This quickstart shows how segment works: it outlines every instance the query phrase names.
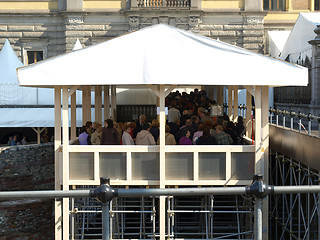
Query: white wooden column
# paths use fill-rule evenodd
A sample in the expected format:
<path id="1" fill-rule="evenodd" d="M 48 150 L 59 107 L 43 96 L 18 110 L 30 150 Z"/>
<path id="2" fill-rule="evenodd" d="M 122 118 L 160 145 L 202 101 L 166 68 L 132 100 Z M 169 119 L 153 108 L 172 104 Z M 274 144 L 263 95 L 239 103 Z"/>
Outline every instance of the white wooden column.
<path id="1" fill-rule="evenodd" d="M 112 118 L 115 122 L 116 120 L 116 87 L 117 86 L 113 85 L 111 87 L 111 112 Z"/>
<path id="2" fill-rule="evenodd" d="M 100 122 L 98 123 L 102 123 L 102 87 L 100 86 L 95 86 L 95 121 Z"/>
<path id="3" fill-rule="evenodd" d="M 252 96 L 251 94 L 247 89 L 246 94 L 246 118 L 245 122 L 246 130 L 246 136 L 250 138 L 252 137 L 251 134 L 253 133 L 251 117 L 252 115 Z"/>
<path id="4" fill-rule="evenodd" d="M 233 121 L 236 122 L 238 117 L 238 86 L 234 86 L 233 91 L 234 89 L 233 98 L 234 98 L 233 101 L 234 102 L 233 107 L 234 105 L 233 109 L 234 107 L 233 114 Z"/>
<path id="5" fill-rule="evenodd" d="M 110 99 L 109 90 L 109 86 L 104 86 L 104 120 L 109 119 L 110 117 Z M 102 125 L 104 126 L 103 122 Z"/>
<path id="6" fill-rule="evenodd" d="M 74 91 L 71 96 L 71 131 L 70 129 L 71 135 L 71 140 L 74 140 L 76 137 L 76 91 Z"/>
<path id="7" fill-rule="evenodd" d="M 310 0 L 310 11 L 315 11 L 315 0 Z"/>
<path id="8" fill-rule="evenodd" d="M 86 102 L 87 104 L 86 97 L 86 86 L 82 86 L 82 125 L 85 125 L 86 121 L 86 110 L 85 112 L 86 106 Z"/>
<path id="9" fill-rule="evenodd" d="M 61 190 L 60 177 L 60 157 L 59 148 L 61 144 L 61 89 L 59 86 L 55 87 L 55 123 L 54 136 L 55 164 L 55 190 Z M 56 199 L 55 200 L 55 233 L 55 240 L 61 240 L 62 238 L 62 221 L 61 202 Z"/>
<path id="10" fill-rule="evenodd" d="M 258 174 L 263 174 L 264 172 L 263 170 L 264 168 L 262 152 L 264 151 L 262 144 L 261 137 L 262 116 L 261 113 L 262 101 L 261 86 L 256 86 L 255 89 L 255 173 Z"/>
<path id="11" fill-rule="evenodd" d="M 63 140 L 62 147 L 63 153 L 62 151 L 63 161 L 62 165 L 63 173 L 62 179 L 63 189 L 64 191 L 69 190 L 69 154 L 68 150 L 69 146 L 69 125 L 68 104 L 68 87 L 64 86 L 62 90 L 62 124 Z M 67 198 L 63 198 L 63 240 L 69 240 L 69 199 Z"/>
<path id="12" fill-rule="evenodd" d="M 222 105 L 223 103 L 223 86 L 217 86 L 217 104 Z"/>
<path id="13" fill-rule="evenodd" d="M 233 107 L 233 86 L 228 86 L 228 115 L 231 121 L 233 119 L 233 115 L 232 111 Z"/>
<path id="14" fill-rule="evenodd" d="M 261 131 L 262 151 L 261 149 L 262 154 L 261 158 L 263 159 L 264 171 L 263 170 L 264 180 L 265 184 L 269 184 L 269 132 L 269 123 L 268 119 L 269 111 L 269 87 L 267 86 L 263 86 L 262 89 L 262 106 L 261 112 L 262 116 L 261 123 L 262 124 L 261 129 L 262 127 Z M 268 239 L 268 220 L 269 216 L 268 211 L 268 197 L 263 200 L 263 229 L 265 229 L 263 232 L 263 239 L 266 240 Z"/>
<path id="15" fill-rule="evenodd" d="M 160 113 L 159 117 L 160 121 L 160 157 L 160 188 L 165 188 L 165 123 L 165 87 L 164 85 L 160 85 L 159 92 L 159 97 L 160 105 L 159 107 Z M 165 196 L 161 196 L 160 199 L 160 240 L 165 240 L 165 236 L 166 232 L 165 233 L 166 223 L 166 206 L 165 202 L 166 198 Z"/>

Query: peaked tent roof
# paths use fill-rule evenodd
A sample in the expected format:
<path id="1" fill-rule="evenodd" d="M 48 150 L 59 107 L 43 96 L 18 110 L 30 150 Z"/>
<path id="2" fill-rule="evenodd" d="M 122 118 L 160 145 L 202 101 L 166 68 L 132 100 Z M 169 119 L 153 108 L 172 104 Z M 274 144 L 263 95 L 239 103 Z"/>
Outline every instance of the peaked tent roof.
<path id="1" fill-rule="evenodd" d="M 300 13 L 300 14 L 292 30 L 280 55 L 280 59 L 285 59 L 289 56 L 289 61 L 293 63 L 297 63 L 297 61 L 304 61 L 307 55 L 309 59 L 309 61 L 312 56 L 312 46 L 307 42 L 312 40 L 316 37 L 315 30 L 316 26 L 320 24 L 320 13 L 316 12 L 314 13 Z"/>
<path id="2" fill-rule="evenodd" d="M 279 57 L 288 38 L 290 34 L 290 31 L 268 31 L 269 39 L 269 53 L 271 57 L 279 58 Z"/>
<path id="3" fill-rule="evenodd" d="M 83 48 L 78 38 L 77 38 L 76 42 L 72 50 L 75 51 L 73 50 L 78 50 Z"/>
<path id="4" fill-rule="evenodd" d="M 307 85 L 308 79 L 308 73 L 306 68 L 298 66 L 271 58 L 237 47 L 170 26 L 159 24 L 89 47 L 45 60 L 41 62 L 19 69 L 18 73 L 20 84 L 26 86 L 85 85 L 104 85 L 108 84 L 123 85 L 155 84 L 184 85 L 240 85 L 268 85 L 272 86 L 295 85 Z"/>
<path id="5" fill-rule="evenodd" d="M 0 84 L 17 84 L 18 82 L 16 70 L 18 67 L 22 67 L 23 65 L 22 63 L 16 55 L 12 48 L 7 38 L 1 51 L 0 52 Z"/>

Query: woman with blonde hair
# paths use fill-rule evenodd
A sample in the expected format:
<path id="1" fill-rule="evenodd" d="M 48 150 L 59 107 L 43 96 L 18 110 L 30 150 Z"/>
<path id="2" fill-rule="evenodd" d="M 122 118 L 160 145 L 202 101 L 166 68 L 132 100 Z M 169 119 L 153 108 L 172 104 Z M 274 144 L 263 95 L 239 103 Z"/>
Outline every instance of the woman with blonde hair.
<path id="1" fill-rule="evenodd" d="M 102 124 L 101 124 L 97 122 L 95 122 L 95 131 L 96 132 L 92 133 L 91 141 L 92 145 L 99 145 L 101 141 L 102 129 Z"/>

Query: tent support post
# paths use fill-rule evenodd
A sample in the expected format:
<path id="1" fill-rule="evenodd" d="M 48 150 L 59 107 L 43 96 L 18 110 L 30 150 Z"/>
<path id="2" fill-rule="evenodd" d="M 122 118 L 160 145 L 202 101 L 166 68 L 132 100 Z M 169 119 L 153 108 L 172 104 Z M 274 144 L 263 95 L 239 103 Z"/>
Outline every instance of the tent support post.
<path id="1" fill-rule="evenodd" d="M 60 177 L 60 151 L 59 151 L 61 143 L 61 88 L 62 87 L 59 86 L 55 87 L 55 120 L 54 139 L 55 161 L 54 159 L 55 165 L 55 190 L 61 190 Z M 61 201 L 57 199 L 55 199 L 54 207 L 55 209 L 55 240 L 61 240 L 62 238 L 62 210 Z"/>
<path id="2" fill-rule="evenodd" d="M 228 115 L 230 119 L 230 121 L 232 120 L 232 116 L 233 116 L 232 112 L 233 104 L 233 86 L 228 86 Z"/>
<path id="3" fill-rule="evenodd" d="M 269 109 L 269 100 L 268 102 L 269 94 L 269 90 L 268 86 L 263 86 L 262 89 L 262 101 L 261 112 L 262 116 L 261 117 L 261 139 L 263 148 L 262 155 L 263 164 L 264 168 L 263 171 L 264 181 L 267 186 L 269 183 L 269 171 L 268 173 L 269 165 L 269 123 L 268 119 Z M 263 199 L 263 219 L 262 223 L 263 229 L 263 239 L 266 240 L 268 239 L 268 214 L 268 198 L 270 197 L 267 197 Z"/>
<path id="4" fill-rule="evenodd" d="M 251 135 L 253 132 L 251 121 L 252 109 L 252 96 L 251 94 L 247 89 L 246 94 L 246 121 L 245 119 L 246 135 L 247 137 L 251 138 Z M 251 132 L 250 130 L 251 128 Z"/>
<path id="5" fill-rule="evenodd" d="M 165 188 L 165 123 L 165 85 L 160 85 L 159 88 L 159 107 L 160 117 L 159 115 L 160 123 L 160 175 L 160 188 Z M 166 208 L 165 206 L 166 202 L 166 197 L 161 195 L 160 200 L 160 240 L 165 240 L 165 236 L 166 232 L 165 233 L 166 223 Z"/>
<path id="6" fill-rule="evenodd" d="M 71 132 L 70 130 L 71 134 L 71 140 L 74 140 L 76 137 L 76 91 L 74 91 L 71 96 Z"/>
<path id="7" fill-rule="evenodd" d="M 108 119 L 109 117 L 110 119 L 110 99 L 109 90 L 109 86 L 104 86 L 104 120 Z M 102 125 L 104 126 L 103 122 Z"/>
<path id="8" fill-rule="evenodd" d="M 37 136 L 37 144 L 40 144 L 41 142 L 41 134 L 45 129 L 45 128 L 44 126 L 41 130 L 40 127 L 34 128 L 33 126 L 32 129 L 36 132 Z"/>
<path id="9" fill-rule="evenodd" d="M 111 110 L 112 118 L 115 122 L 117 120 L 116 117 L 116 87 L 117 86 L 113 85 L 111 87 Z"/>
<path id="10" fill-rule="evenodd" d="M 233 108 L 233 121 L 236 122 L 238 118 L 238 86 L 234 86 L 233 91 L 234 89 L 234 92 L 233 97 L 234 95 L 233 103 L 234 101 Z"/>
<path id="11" fill-rule="evenodd" d="M 62 165 L 63 173 L 62 179 L 63 189 L 64 191 L 69 190 L 69 128 L 68 101 L 68 87 L 64 86 L 62 90 L 63 93 L 62 98 L 63 99 L 62 104 L 62 123 L 63 139 L 62 148 L 63 152 L 62 153 L 63 161 Z M 65 198 L 61 201 L 63 201 L 63 212 L 62 216 L 63 222 L 62 220 L 63 228 L 63 240 L 68 240 L 69 238 L 69 198 Z"/>
<path id="12" fill-rule="evenodd" d="M 102 87 L 100 86 L 95 86 L 95 121 L 101 123 L 102 119 Z"/>

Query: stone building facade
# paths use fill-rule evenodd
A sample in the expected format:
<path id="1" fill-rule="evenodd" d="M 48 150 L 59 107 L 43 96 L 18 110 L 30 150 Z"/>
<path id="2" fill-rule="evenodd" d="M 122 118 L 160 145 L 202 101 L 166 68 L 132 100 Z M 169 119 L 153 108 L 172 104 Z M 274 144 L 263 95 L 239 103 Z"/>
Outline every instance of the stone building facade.
<path id="1" fill-rule="evenodd" d="M 306 4 L 299 5 L 300 0 L 286 0 L 284 4 L 279 0 L 226 0 L 222 1 L 214 0 L 28 0 L 24 1 L 18 0 L 0 1 L 0 48 L 7 37 L 14 49 L 25 65 L 47 58 L 71 51 L 77 39 L 85 46 L 89 46 L 147 26 L 163 23 L 198 33 L 202 35 L 223 41 L 261 53 L 265 53 L 267 48 L 266 35 L 266 30 L 286 30 L 292 27 L 298 15 L 297 10 L 313 11 L 317 6 L 317 0 L 305 0 Z M 278 6 L 275 12 L 273 6 Z"/>

